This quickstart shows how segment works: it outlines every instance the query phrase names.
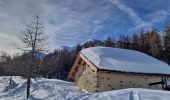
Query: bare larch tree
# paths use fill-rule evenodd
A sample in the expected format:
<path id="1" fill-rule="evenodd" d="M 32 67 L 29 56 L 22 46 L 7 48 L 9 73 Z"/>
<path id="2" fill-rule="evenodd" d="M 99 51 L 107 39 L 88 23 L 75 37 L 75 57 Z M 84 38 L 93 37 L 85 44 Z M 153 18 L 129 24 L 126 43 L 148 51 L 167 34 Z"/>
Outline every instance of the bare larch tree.
<path id="1" fill-rule="evenodd" d="M 27 98 L 29 97 L 30 93 L 30 88 L 31 78 L 31 74 L 32 68 L 37 66 L 36 63 L 36 59 L 37 59 L 36 55 L 38 52 L 42 52 L 47 51 L 47 40 L 48 36 L 44 33 L 44 27 L 43 23 L 40 18 L 39 14 L 35 14 L 34 18 L 33 19 L 30 24 L 26 25 L 26 29 L 23 31 L 22 32 L 22 36 L 21 34 L 20 38 L 22 41 L 24 45 L 25 46 L 21 49 L 25 52 L 28 52 L 30 54 L 30 58 L 31 58 L 29 62 L 30 62 L 29 67 L 27 73 L 28 71 L 27 82 Z"/>

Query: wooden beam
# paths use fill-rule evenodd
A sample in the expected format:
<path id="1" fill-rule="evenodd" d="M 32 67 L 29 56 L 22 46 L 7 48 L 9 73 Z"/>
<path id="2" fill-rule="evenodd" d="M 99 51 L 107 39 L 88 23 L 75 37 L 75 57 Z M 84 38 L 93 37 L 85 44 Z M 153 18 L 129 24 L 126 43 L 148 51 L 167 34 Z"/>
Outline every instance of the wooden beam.
<path id="1" fill-rule="evenodd" d="M 97 74 L 97 70 L 96 66 L 92 63 L 90 63 L 92 62 L 88 60 L 85 56 L 80 53 L 80 57 L 85 61 L 87 65 L 93 69 L 96 74 Z"/>
<path id="2" fill-rule="evenodd" d="M 78 63 L 81 59 L 79 55 L 81 54 L 79 53 L 70 71 L 68 77 L 70 79 L 74 79 L 74 76 L 72 76 L 76 74 L 75 73 L 74 69 L 79 69 L 77 67 L 80 65 Z"/>

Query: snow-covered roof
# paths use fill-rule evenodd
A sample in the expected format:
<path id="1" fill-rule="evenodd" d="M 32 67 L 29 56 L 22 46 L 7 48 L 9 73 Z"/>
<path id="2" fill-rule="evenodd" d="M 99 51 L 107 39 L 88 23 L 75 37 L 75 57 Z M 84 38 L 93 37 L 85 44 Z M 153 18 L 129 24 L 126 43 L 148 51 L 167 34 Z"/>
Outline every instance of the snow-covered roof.
<path id="1" fill-rule="evenodd" d="M 89 48 L 81 50 L 81 54 L 82 54 L 89 60 L 99 69 L 111 70 L 125 72 L 140 73 L 157 74 L 166 74 L 170 75 L 170 67 L 169 65 L 146 54 L 138 51 L 123 49 L 116 48 L 102 47 L 91 47 L 93 48 Z"/>

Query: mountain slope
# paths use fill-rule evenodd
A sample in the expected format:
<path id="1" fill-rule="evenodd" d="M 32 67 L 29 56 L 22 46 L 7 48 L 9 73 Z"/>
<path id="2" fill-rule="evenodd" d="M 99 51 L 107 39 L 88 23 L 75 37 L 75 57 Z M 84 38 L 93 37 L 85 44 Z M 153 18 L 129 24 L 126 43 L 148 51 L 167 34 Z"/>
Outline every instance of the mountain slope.
<path id="1" fill-rule="evenodd" d="M 58 49 L 61 51 L 69 51 L 69 52 L 75 49 L 75 47 L 63 46 Z"/>
<path id="2" fill-rule="evenodd" d="M 104 41 L 102 41 L 94 39 L 88 39 L 88 40 L 80 44 L 80 46 L 85 47 L 87 45 L 91 45 L 89 46 L 93 45 L 100 46 L 105 43 L 102 42 Z M 58 49 L 61 51 L 70 51 L 68 52 L 75 50 L 76 48 L 76 46 L 71 47 L 67 46 L 62 46 Z"/>

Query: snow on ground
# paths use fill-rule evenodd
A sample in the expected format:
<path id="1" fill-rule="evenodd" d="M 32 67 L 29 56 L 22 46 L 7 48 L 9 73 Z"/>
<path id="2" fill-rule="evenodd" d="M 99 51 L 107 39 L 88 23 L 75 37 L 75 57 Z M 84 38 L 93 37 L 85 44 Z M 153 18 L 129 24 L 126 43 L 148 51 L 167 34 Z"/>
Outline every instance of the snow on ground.
<path id="1" fill-rule="evenodd" d="M 100 69 L 114 70 L 116 71 L 129 72 L 142 73 L 159 74 L 170 74 L 170 66 L 167 64 L 148 55 L 138 51 L 123 49 L 118 48 L 100 47 L 90 47 L 92 48 L 88 48 L 81 50 L 81 53 L 94 64 Z M 153 70 L 150 70 L 151 69 Z"/>
<path id="2" fill-rule="evenodd" d="M 141 89 L 137 89 L 132 88 L 119 90 L 103 92 L 95 93 L 86 93 L 82 92 L 71 82 L 67 82 L 55 79 L 48 79 L 40 78 L 42 79 L 33 80 L 35 79 L 32 80 L 31 89 L 31 95 L 29 99 L 30 100 L 169 100 L 170 96 L 170 92 L 166 91 L 157 90 Z M 9 81 L 9 77 L 0 77 L 0 82 L 1 80 L 0 87 L 0 100 L 25 100 L 26 98 L 26 79 L 21 78 L 21 77 L 16 76 L 12 78 L 14 79 L 13 83 L 9 86 L 8 87 Z"/>

